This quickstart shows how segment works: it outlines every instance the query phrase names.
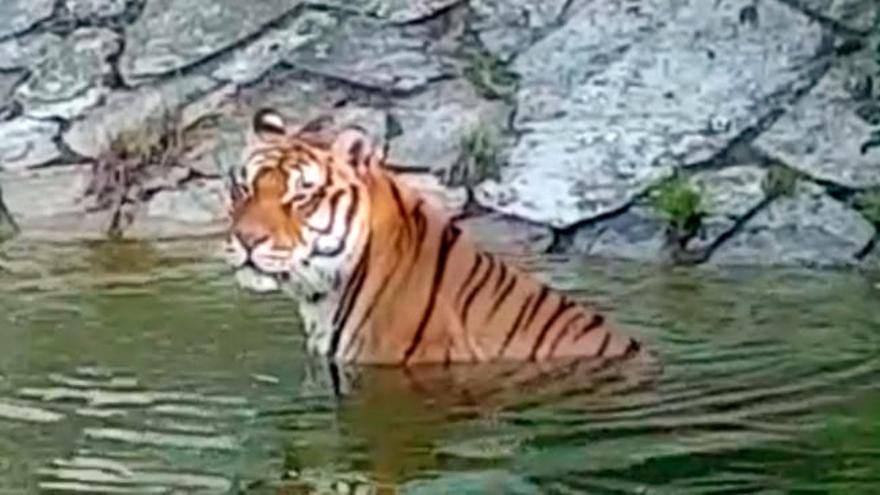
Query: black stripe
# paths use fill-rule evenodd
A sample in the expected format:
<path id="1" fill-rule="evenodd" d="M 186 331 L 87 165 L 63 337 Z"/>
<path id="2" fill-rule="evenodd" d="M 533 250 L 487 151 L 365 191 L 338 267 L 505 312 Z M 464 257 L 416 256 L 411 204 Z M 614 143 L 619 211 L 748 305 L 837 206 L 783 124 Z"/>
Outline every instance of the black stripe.
<path id="1" fill-rule="evenodd" d="M 353 309 L 357 298 L 361 290 L 368 271 L 368 265 L 371 248 L 371 237 L 368 237 L 365 247 L 357 264 L 344 290 L 338 306 L 333 318 L 334 333 L 332 337 L 331 344 L 330 355 L 335 356 L 337 351 L 342 332 Z"/>
<path id="2" fill-rule="evenodd" d="M 558 307 L 544 325 L 536 339 L 531 354 L 530 359 L 534 360 L 540 347 L 545 339 L 547 334 L 555 322 L 568 310 L 574 307 L 574 303 L 568 300 L 564 297 L 559 297 L 560 301 Z"/>
<path id="3" fill-rule="evenodd" d="M 597 357 L 602 357 L 606 351 L 611 339 L 611 333 L 607 330 L 605 336 L 603 339 L 597 352 Z"/>
<path id="4" fill-rule="evenodd" d="M 434 310 L 439 289 L 446 271 L 447 260 L 451 250 L 461 234 L 461 230 L 452 223 L 447 223 L 441 235 L 433 281 L 427 305 L 422 314 L 422 319 L 404 356 L 404 363 L 406 363 L 416 351 L 423 338 L 425 330 Z"/>
<path id="5" fill-rule="evenodd" d="M 577 320 L 583 317 L 583 313 L 578 313 L 569 319 L 564 325 L 562 331 L 558 333 L 551 344 L 550 348 L 548 351 L 548 357 L 552 357 L 555 355 L 557 347 L 558 347 L 564 338 L 569 332 L 574 324 Z"/>
<path id="6" fill-rule="evenodd" d="M 508 273 L 507 272 L 507 264 L 502 261 L 499 261 L 500 270 L 500 274 L 498 279 L 493 290 L 493 293 L 497 294 Z"/>
<path id="7" fill-rule="evenodd" d="M 490 255 L 486 255 L 489 261 L 488 268 L 481 279 L 473 288 L 465 301 L 462 313 L 462 324 L 466 324 L 468 313 L 471 306 L 476 296 L 487 282 L 495 268 L 495 259 Z"/>
<path id="8" fill-rule="evenodd" d="M 514 273 L 511 277 L 510 281 L 500 295 L 497 296 L 489 313 L 486 319 L 488 320 L 492 318 L 497 311 L 501 305 L 506 300 L 510 293 L 512 291 L 518 280 L 518 276 Z"/>
<path id="9" fill-rule="evenodd" d="M 465 290 L 476 275 L 482 263 L 483 259 L 483 253 L 476 253 L 475 260 L 470 271 L 460 287 L 456 303 L 460 302 L 465 292 Z"/>
<path id="10" fill-rule="evenodd" d="M 407 236 L 409 233 L 409 215 L 408 215 L 399 189 L 393 180 L 389 179 L 388 180 L 389 187 L 391 191 L 392 197 L 398 210 L 400 218 L 406 228 Z"/>
<path id="11" fill-rule="evenodd" d="M 580 333 L 575 337 L 574 342 L 576 342 L 589 333 L 593 330 L 601 326 L 604 322 L 604 317 L 596 312 L 590 321 L 586 326 L 582 328 Z"/>
<path id="12" fill-rule="evenodd" d="M 312 197 L 298 208 L 300 213 L 304 217 L 311 217 L 319 207 L 322 201 L 326 195 L 326 187 L 321 187 L 316 191 Z"/>
<path id="13" fill-rule="evenodd" d="M 534 295 L 528 295 L 526 298 L 513 324 L 507 334 L 501 348 L 498 353 L 498 356 L 501 357 L 511 342 L 520 325 L 521 321 L 525 314 L 525 312 L 529 305 Z"/>
<path id="14" fill-rule="evenodd" d="M 336 209 L 338 208 L 338 204 L 342 197 L 346 192 L 346 190 L 339 190 L 330 197 L 330 212 L 328 222 L 326 227 L 316 228 L 307 223 L 303 224 L 312 231 L 322 235 L 330 233 L 332 229 L 336 215 Z"/>
<path id="15" fill-rule="evenodd" d="M 628 356 L 631 354 L 639 352 L 641 350 L 641 346 L 638 341 L 630 337 L 630 341 L 628 345 L 623 354 L 623 356 Z"/>
<path id="16" fill-rule="evenodd" d="M 524 327 L 527 329 L 532 322 L 549 294 L 549 290 L 547 286 L 541 286 L 541 289 L 530 314 L 525 323 L 524 322 Z"/>
<path id="17" fill-rule="evenodd" d="M 317 243 L 310 253 L 310 257 L 334 257 L 340 255 L 344 250 L 346 246 L 346 242 L 351 230 L 355 214 L 359 205 L 359 197 L 357 188 L 354 185 L 350 186 L 351 196 L 351 202 L 346 213 L 344 231 L 341 236 L 338 244 L 334 249 L 327 251 L 322 251 L 317 249 Z"/>

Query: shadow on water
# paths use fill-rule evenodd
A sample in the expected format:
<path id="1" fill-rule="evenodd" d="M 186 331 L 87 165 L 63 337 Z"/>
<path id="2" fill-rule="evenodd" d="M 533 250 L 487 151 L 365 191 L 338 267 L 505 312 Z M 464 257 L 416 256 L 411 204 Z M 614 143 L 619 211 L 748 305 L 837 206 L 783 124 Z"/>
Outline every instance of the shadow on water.
<path id="1" fill-rule="evenodd" d="M 589 362 L 516 366 L 333 369 L 305 354 L 294 306 L 283 297 L 250 295 L 237 290 L 210 243 L 31 245 L 22 242 L 3 245 L 0 278 L 0 492 L 89 493 L 559 493 L 875 493 L 880 483 L 880 304 L 880 290 L 857 274 L 772 270 L 675 269 L 583 260 L 545 258 L 520 261 L 553 285 L 604 307 L 656 354 L 654 364 Z"/>

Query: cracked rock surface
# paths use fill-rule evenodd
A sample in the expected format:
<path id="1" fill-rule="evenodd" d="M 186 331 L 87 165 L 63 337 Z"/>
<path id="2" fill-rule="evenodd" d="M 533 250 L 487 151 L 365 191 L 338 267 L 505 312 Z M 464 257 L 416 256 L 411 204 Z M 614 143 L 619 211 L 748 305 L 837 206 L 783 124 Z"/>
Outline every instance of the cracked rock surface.
<path id="1" fill-rule="evenodd" d="M 669 177 L 680 176 L 699 195 L 704 212 L 698 231 L 684 246 L 712 264 L 850 265 L 877 257 L 876 219 L 858 211 L 854 198 L 880 193 L 880 72 L 878 52 L 880 6 L 872 0 L 595 1 L 591 0 L 265 0 L 253 3 L 230 0 L 6 0 L 0 3 L 0 223 L 14 221 L 25 236 L 106 238 L 111 230 L 129 238 L 151 239 L 220 234 L 225 227 L 224 174 L 238 164 L 253 110 L 271 105 L 298 124 L 332 113 L 335 127 L 353 123 L 365 128 L 411 184 L 461 222 L 488 249 L 516 253 L 569 252 L 652 261 L 670 257 L 670 226 L 646 195 Z M 793 179 L 793 192 L 768 191 L 771 169 Z M 149 127 L 162 118 L 174 119 L 174 134 Z M 122 149 L 128 156 L 108 160 Z M 153 149 L 165 145 L 166 158 Z"/>

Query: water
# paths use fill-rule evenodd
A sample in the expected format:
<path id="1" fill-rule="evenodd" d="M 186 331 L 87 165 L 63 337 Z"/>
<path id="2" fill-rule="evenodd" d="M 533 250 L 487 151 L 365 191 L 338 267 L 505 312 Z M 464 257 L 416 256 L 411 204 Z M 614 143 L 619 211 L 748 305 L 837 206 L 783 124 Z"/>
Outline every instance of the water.
<path id="1" fill-rule="evenodd" d="M 0 261 L 0 493 L 553 493 L 729 494 L 738 493 L 880 493 L 880 288 L 859 274 L 758 270 L 675 269 L 569 259 L 521 260 L 552 284 L 612 310 L 616 318 L 654 350 L 663 370 L 648 381 L 631 380 L 634 370 L 603 371 L 576 393 L 537 396 L 531 391 L 507 391 L 504 407 L 474 397 L 471 405 L 442 403 L 464 392 L 453 387 L 419 389 L 423 377 L 390 370 L 342 373 L 349 394 L 337 397 L 332 376 L 319 360 L 306 357 L 294 310 L 285 298 L 238 292 L 209 242 L 43 246 L 19 242 L 2 246 Z"/>

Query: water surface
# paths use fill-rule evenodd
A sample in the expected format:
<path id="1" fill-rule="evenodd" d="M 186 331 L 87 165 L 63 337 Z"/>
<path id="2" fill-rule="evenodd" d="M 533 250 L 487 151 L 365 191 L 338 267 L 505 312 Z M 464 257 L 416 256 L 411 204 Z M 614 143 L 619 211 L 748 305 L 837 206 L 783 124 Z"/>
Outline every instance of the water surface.
<path id="1" fill-rule="evenodd" d="M 663 371 L 647 384 L 607 373 L 577 391 L 537 399 L 531 392 L 508 391 L 513 400 L 502 405 L 439 407 L 438 389 L 418 390 L 411 377 L 393 370 L 345 375 L 348 395 L 337 396 L 333 374 L 320 361 L 306 356 L 294 306 L 281 296 L 254 296 L 237 290 L 210 242 L 40 245 L 19 241 L 0 247 L 0 493 L 552 493 L 732 494 L 737 493 L 880 493 L 880 291 L 870 279 L 858 274 L 775 270 L 676 269 L 590 260 L 548 258 L 519 260 L 554 285 L 601 306 L 655 352 Z"/>

